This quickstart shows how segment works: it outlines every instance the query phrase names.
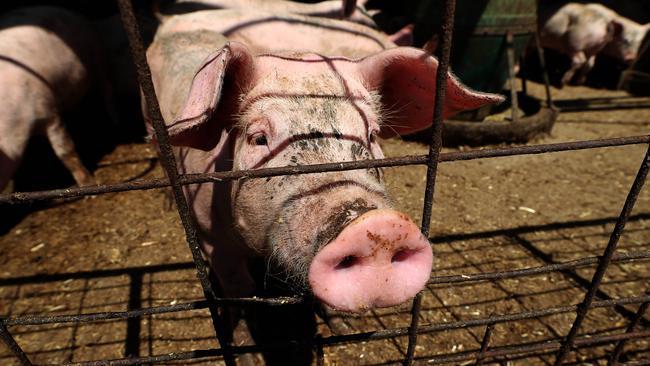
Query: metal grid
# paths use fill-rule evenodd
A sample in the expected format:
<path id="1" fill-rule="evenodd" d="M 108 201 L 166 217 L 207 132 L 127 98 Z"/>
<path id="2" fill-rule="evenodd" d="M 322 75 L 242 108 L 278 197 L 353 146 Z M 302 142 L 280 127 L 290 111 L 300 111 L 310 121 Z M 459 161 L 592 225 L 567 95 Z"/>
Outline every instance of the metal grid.
<path id="1" fill-rule="evenodd" d="M 122 312 L 108 312 L 78 315 L 48 316 L 28 316 L 0 319 L 0 337 L 23 366 L 33 364 L 9 331 L 9 326 L 63 323 L 94 322 L 111 319 L 123 319 L 155 314 L 201 309 L 209 309 L 216 336 L 221 348 L 181 352 L 155 356 L 81 362 L 74 365 L 133 365 L 221 356 L 227 365 L 235 365 L 234 357 L 238 354 L 289 347 L 285 344 L 245 346 L 232 346 L 223 340 L 225 336 L 219 309 L 223 306 L 254 306 L 261 304 L 279 306 L 304 301 L 299 297 L 262 299 L 258 298 L 218 298 L 212 289 L 205 262 L 201 255 L 194 223 L 181 188 L 185 184 L 355 169 L 412 165 L 426 165 L 428 169 L 421 230 L 428 237 L 438 162 L 452 161 L 619 146 L 634 144 L 649 144 L 648 149 L 624 204 L 606 248 L 601 256 L 584 258 L 572 261 L 525 269 L 465 275 L 431 277 L 429 284 L 458 284 L 528 276 L 577 268 L 597 264 L 596 270 L 589 284 L 583 300 L 577 305 L 560 307 L 423 326 L 418 325 L 421 303 L 421 293 L 414 299 L 411 313 L 412 321 L 409 327 L 327 337 L 318 336 L 290 345 L 313 348 L 319 365 L 323 364 L 323 346 L 408 336 L 408 348 L 402 365 L 473 361 L 477 366 L 492 358 L 524 354 L 533 355 L 551 352 L 556 354 L 554 365 L 562 365 L 572 348 L 611 344 L 616 345 L 609 357 L 609 364 L 617 366 L 625 343 L 630 340 L 650 337 L 650 329 L 636 329 L 646 321 L 643 317 L 650 303 L 650 291 L 640 296 L 606 300 L 594 300 L 609 264 L 650 258 L 650 252 L 616 253 L 617 244 L 650 169 L 650 135 L 642 136 L 462 152 L 441 154 L 441 114 L 444 98 L 456 1 L 445 0 L 436 94 L 430 150 L 428 155 L 385 159 L 264 169 L 245 171 L 182 175 L 178 174 L 168 137 L 155 96 L 131 0 L 118 0 L 120 12 L 138 72 L 138 78 L 145 96 L 160 147 L 160 160 L 168 178 L 91 187 L 0 195 L 0 204 L 23 204 L 37 201 L 86 196 L 109 192 L 172 187 L 175 199 L 203 291 L 205 300 Z M 560 339 L 544 342 L 532 342 L 490 348 L 490 341 L 496 324 L 557 314 L 574 312 L 576 316 L 569 334 Z M 486 327 L 480 349 L 415 360 L 415 347 L 418 341 L 418 335 L 468 327 Z M 621 306 L 627 304 L 641 304 L 623 333 L 594 336 L 577 336 L 577 332 L 590 309 Z M 642 360 L 632 363 L 636 365 L 650 365 L 650 360 Z"/>

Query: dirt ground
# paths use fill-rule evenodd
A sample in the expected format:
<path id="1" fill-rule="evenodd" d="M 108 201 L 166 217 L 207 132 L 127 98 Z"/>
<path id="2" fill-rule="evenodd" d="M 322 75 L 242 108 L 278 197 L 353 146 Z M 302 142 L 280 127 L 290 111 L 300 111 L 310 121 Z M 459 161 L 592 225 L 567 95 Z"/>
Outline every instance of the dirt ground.
<path id="1" fill-rule="evenodd" d="M 647 147 L 632 146 L 440 164 L 436 188 L 430 239 L 434 246 L 434 276 L 477 273 L 517 269 L 601 255 Z M 202 295 L 177 212 L 165 209 L 165 195 L 161 189 L 94 196 L 40 207 L 21 219 L 0 237 L 0 316 L 75 314 L 126 310 L 202 299 Z M 200 310 L 93 323 L 9 327 L 34 364 L 53 364 L 119 358 L 131 355 L 147 356 L 218 347 L 207 310 Z M 570 271 L 495 281 L 474 282 L 460 285 L 430 285 L 424 292 L 420 325 L 430 325 L 577 304 L 582 298 L 595 266 Z M 562 112 L 550 136 L 541 137 L 530 143 L 550 143 L 648 134 L 650 125 L 650 99 L 644 108 Z M 121 145 L 103 158 L 94 173 L 101 184 L 162 176 L 152 148 L 144 143 Z M 399 361 L 406 351 L 406 338 L 324 347 L 324 365 L 388 365 Z M 555 339 L 568 333 L 575 315 L 568 313 L 495 325 L 491 347 Z M 425 182 L 425 167 L 387 168 L 388 189 L 397 207 L 420 222 Z M 650 288 L 650 260 L 611 264 L 602 285 L 601 298 L 640 296 Z M 415 352 L 424 365 L 430 357 L 479 349 L 484 326 L 421 335 Z M 619 252 L 650 252 L 650 192 L 647 187 L 640 196 L 619 245 Z M 409 326 L 409 305 L 372 312 L 362 317 L 344 319 L 350 333 Z M 610 307 L 591 310 L 579 335 L 602 335 L 623 332 L 630 319 Z M 626 101 L 625 93 L 574 87 L 552 91 L 557 100 L 603 98 Z M 603 365 L 611 344 L 571 352 L 570 364 Z M 387 156 L 425 154 L 429 148 L 421 143 L 390 140 L 382 142 Z M 627 345 L 624 360 L 650 360 L 650 340 L 636 340 Z M 549 365 L 554 358 L 552 354 L 499 360 L 501 365 Z M 0 365 L 19 365 L 4 346 L 0 346 Z M 177 363 L 204 365 L 223 364 L 217 358 Z M 321 321 L 318 330 L 324 337 L 332 334 Z M 531 85 L 532 93 L 542 96 L 540 85 Z M 639 305 L 631 305 L 624 308 L 634 313 Z M 468 150 L 463 147 L 444 151 Z"/>

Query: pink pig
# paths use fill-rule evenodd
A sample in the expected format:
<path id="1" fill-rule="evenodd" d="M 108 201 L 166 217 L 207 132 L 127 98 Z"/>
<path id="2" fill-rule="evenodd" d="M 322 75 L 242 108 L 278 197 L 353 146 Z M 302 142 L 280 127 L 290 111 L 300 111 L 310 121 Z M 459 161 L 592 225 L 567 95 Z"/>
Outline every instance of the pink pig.
<path id="1" fill-rule="evenodd" d="M 571 68 L 563 75 L 562 83 L 567 84 L 577 74 L 577 83 L 582 84 L 586 79 L 588 72 L 594 67 L 596 55 L 601 52 L 608 54 L 624 62 L 629 63 L 636 57 L 641 40 L 648 30 L 648 26 L 642 26 L 626 18 L 622 17 L 612 10 L 600 4 L 567 3 L 559 6 L 553 5 L 541 8 L 539 13 L 540 37 L 542 46 L 554 49 L 568 55 L 571 59 Z"/>
<path id="2" fill-rule="evenodd" d="M 94 64 L 94 51 L 96 43 L 87 23 L 77 16 L 65 10 L 51 7 L 32 7 L 13 11 L 4 15 L 0 21 L 0 80 L 3 86 L 0 90 L 0 192 L 6 186 L 20 162 L 30 136 L 37 133 L 46 134 L 56 154 L 72 174 L 78 185 L 94 184 L 94 178 L 82 164 L 75 150 L 74 145 L 63 124 L 60 115 L 61 111 L 76 104 L 90 87 Z"/>
<path id="3" fill-rule="evenodd" d="M 332 0 L 322 1 L 315 3 L 304 3 L 282 0 L 268 0 L 264 1 L 256 0 L 176 0 L 171 7 L 164 7 L 161 9 L 163 13 L 172 12 L 185 12 L 212 9 L 227 9 L 258 10 L 271 12 L 276 14 L 281 13 L 287 13 L 317 17 L 338 19 L 342 19 L 376 28 L 375 22 L 362 4 L 357 5 L 356 0 Z M 159 13 L 160 4 L 154 3 L 155 13 Z"/>
<path id="4" fill-rule="evenodd" d="M 416 48 L 396 48 L 383 34 L 362 25 L 343 21 L 261 11 L 232 9 L 202 11 L 170 17 L 161 25 L 147 54 L 156 90 L 182 173 L 201 173 L 384 158 L 377 139 L 419 131 L 431 125 L 437 60 Z M 394 306 L 409 300 L 426 286 L 432 266 L 432 251 L 427 239 L 406 215 L 393 209 L 385 190 L 381 169 L 353 170 L 185 186 L 185 192 L 200 228 L 203 248 L 226 296 L 252 296 L 257 288 L 248 267 L 251 257 L 262 256 L 281 269 L 288 281 L 310 292 L 326 306 L 344 312 L 359 313 L 372 308 Z M 444 116 L 501 101 L 502 97 L 471 91 L 450 74 Z"/>

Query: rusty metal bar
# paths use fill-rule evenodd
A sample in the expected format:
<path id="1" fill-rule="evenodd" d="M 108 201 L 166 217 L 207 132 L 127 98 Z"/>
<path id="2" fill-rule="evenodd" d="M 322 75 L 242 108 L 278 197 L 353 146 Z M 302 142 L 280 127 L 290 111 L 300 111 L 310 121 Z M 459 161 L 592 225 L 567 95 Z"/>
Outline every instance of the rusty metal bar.
<path id="1" fill-rule="evenodd" d="M 545 341 L 512 346 L 506 346 L 496 347 L 484 353 L 486 358 L 506 357 L 522 354 L 526 354 L 529 356 L 539 355 L 560 348 L 560 341 Z M 636 339 L 642 339 L 650 336 L 650 330 L 635 332 L 593 337 L 587 336 L 576 339 L 575 346 L 592 346 L 601 345 L 623 340 Z M 437 356 L 423 359 L 419 364 L 427 365 L 448 363 L 452 362 L 456 363 L 469 360 L 475 358 L 477 351 L 467 351 L 459 353 Z"/>
<path id="2" fill-rule="evenodd" d="M 523 55 L 519 57 L 520 67 L 520 75 L 522 92 L 524 96 L 524 97 L 528 97 L 528 91 L 527 80 L 525 76 L 526 72 L 527 72 L 526 65 L 526 57 Z"/>
<path id="3" fill-rule="evenodd" d="M 41 316 L 24 316 L 12 318 L 1 319 L 0 324 L 9 325 L 35 325 L 77 322 L 94 322 L 103 320 L 120 319 L 145 316 L 146 315 L 160 314 L 174 312 L 196 310 L 209 308 L 208 302 L 204 300 L 173 305 L 139 309 L 122 312 L 107 312 L 73 315 Z M 261 305 L 272 306 L 281 306 L 300 303 L 304 301 L 301 297 L 259 298 L 218 298 L 216 302 L 220 305 L 225 306 L 257 306 Z"/>
<path id="4" fill-rule="evenodd" d="M 436 324 L 421 327 L 421 332 L 426 333 L 435 332 L 466 327 L 477 326 L 484 326 L 490 323 L 501 323 L 511 321 L 522 320 L 571 312 L 576 311 L 579 305 L 572 305 L 560 307 L 550 308 L 539 310 L 496 316 L 485 318 L 475 319 L 448 323 Z M 642 303 L 650 299 L 650 296 L 642 296 L 640 297 L 624 298 L 620 299 L 610 300 L 594 301 L 592 307 L 596 308 L 605 307 L 611 307 L 619 305 Z"/>
<path id="5" fill-rule="evenodd" d="M 391 158 L 334 163 L 282 167 L 251 170 L 219 172 L 203 174 L 179 175 L 179 183 L 183 185 L 219 181 L 235 180 L 245 178 L 260 178 L 284 175 L 292 175 L 371 168 L 394 167 L 425 164 L 429 155 L 419 155 Z M 442 163 L 490 158 L 582 150 L 650 143 L 650 135 L 570 142 L 495 149 L 486 149 L 458 152 L 442 153 L 438 162 Z M 159 178 L 98 186 L 82 187 L 33 192 L 22 192 L 0 195 L 0 204 L 25 204 L 37 201 L 73 198 L 92 195 L 137 190 L 162 188 L 170 186 L 169 180 L 163 178 Z"/>
<path id="6" fill-rule="evenodd" d="M 563 114 L 578 112 L 588 112 L 633 109 L 646 109 L 650 108 L 650 98 L 646 97 L 615 97 L 613 98 L 580 98 L 562 99 L 556 100 L 554 106 Z"/>
<path id="7" fill-rule="evenodd" d="M 75 322 L 90 322 L 103 320 L 118 319 L 173 312 L 203 309 L 208 307 L 207 301 L 197 301 L 187 303 L 149 308 L 123 312 L 109 312 L 74 315 L 44 316 L 25 316 L 0 320 L 0 324 L 9 325 L 36 325 Z M 568 269 L 572 269 L 598 263 L 599 257 L 592 257 L 573 261 L 519 270 L 475 274 L 432 277 L 428 284 L 449 284 L 504 279 L 528 276 Z M 287 297 L 265 298 L 255 297 L 251 298 L 218 298 L 217 303 L 223 306 L 251 306 L 256 305 L 279 306 L 302 303 L 304 299 L 300 297 Z M 650 252 L 616 253 L 612 259 L 612 263 L 617 263 L 625 261 L 644 259 L 650 259 Z"/>
<path id="8" fill-rule="evenodd" d="M 530 276 L 582 267 L 598 263 L 601 257 L 589 257 L 576 260 L 516 270 L 457 275 L 431 277 L 427 285 L 474 282 L 489 280 L 497 280 L 521 277 Z M 612 263 L 617 263 L 625 261 L 645 259 L 650 259 L 650 251 L 619 253 L 613 255 L 612 259 Z"/>
<path id="9" fill-rule="evenodd" d="M 595 297 L 602 279 L 611 261 L 617 246 L 619 239 L 633 208 L 637 198 L 642 189 L 650 169 L 650 145 L 649 145 L 636 177 L 626 199 L 618 220 L 610 237 L 609 241 L 596 270 L 592 278 L 591 284 L 585 296 L 583 301 L 579 306 L 577 311 L 576 318 L 557 355 L 554 366 L 560 366 L 573 345 L 574 339 Z"/>
<path id="10" fill-rule="evenodd" d="M 32 366 L 31 362 L 25 353 L 22 349 L 17 343 L 3 322 L 4 321 L 0 321 L 0 338 L 5 344 L 9 349 L 13 355 L 17 358 L 22 366 Z"/>
<path id="11" fill-rule="evenodd" d="M 475 365 L 477 366 L 481 366 L 485 357 L 485 355 L 488 350 L 489 344 L 491 337 L 493 331 L 494 323 L 491 323 L 486 326 L 486 328 L 483 339 L 482 338 L 481 348 L 477 356 L 476 357 L 476 361 Z"/>
<path id="12" fill-rule="evenodd" d="M 315 349 L 317 366 L 324 366 L 324 356 L 322 340 L 322 337 L 319 333 L 315 338 L 316 342 L 315 346 L 316 350 Z"/>
<path id="13" fill-rule="evenodd" d="M 3 319 L 0 321 L 0 325 L 32 325 L 55 324 L 65 323 L 92 322 L 115 319 L 121 319 L 173 312 L 186 311 L 204 309 L 208 308 L 208 303 L 204 300 L 167 306 L 163 306 L 119 312 L 108 312 L 72 315 L 44 316 L 25 316 Z"/>
<path id="14" fill-rule="evenodd" d="M 61 366 L 123 366 L 138 365 L 157 364 L 157 363 L 174 361 L 193 360 L 202 358 L 223 356 L 223 349 L 208 349 L 206 350 L 197 350 L 186 352 L 174 352 L 162 355 L 142 357 L 135 357 L 107 360 L 101 360 L 80 362 L 61 364 Z"/>
<path id="15" fill-rule="evenodd" d="M 550 80 L 548 75 L 548 71 L 546 65 L 543 49 L 541 45 L 541 41 L 537 32 L 534 33 L 535 43 L 535 48 L 536 48 L 540 64 L 542 70 L 542 74 L 544 82 L 546 97 L 546 107 L 553 107 L 553 102 L 550 89 Z"/>
<path id="16" fill-rule="evenodd" d="M 418 329 L 419 334 L 471 327 L 536 318 L 576 311 L 577 305 L 504 315 L 492 316 L 485 318 L 423 326 Z M 309 346 L 319 345 L 327 346 L 364 341 L 387 339 L 407 335 L 410 328 L 397 328 L 391 329 L 324 338 L 319 338 L 314 341 L 306 340 L 300 343 Z M 74 365 L 128 365 L 175 360 L 216 356 L 222 355 L 221 350 L 217 349 L 201 353 L 192 352 L 174 353 L 165 356 L 145 357 L 134 359 L 124 359 L 116 363 L 112 361 L 95 361 Z M 61 319 L 67 316 L 60 316 L 58 320 L 54 317 L 44 317 L 40 319 L 32 317 L 26 317 L 11 319 L 5 322 L 17 325 L 36 325 L 69 321 L 76 321 L 71 319 Z M 629 304 L 638 304 L 650 301 L 650 294 L 642 297 L 626 298 L 602 301 L 594 301 L 593 308 L 608 307 Z M 237 354 L 296 346 L 295 342 L 291 344 L 280 344 L 239 347 L 232 347 L 231 351 Z M 172 306 L 148 309 L 143 309 L 148 312 L 137 313 L 133 312 L 113 313 L 121 317 L 130 316 L 138 316 L 165 312 L 158 310 L 180 311 Z M 183 307 L 187 306 L 189 310 L 207 307 L 207 303 L 205 301 L 179 305 Z M 91 320 L 89 316 L 81 315 L 79 321 Z M 96 321 L 109 319 L 105 317 L 91 319 Z M 627 339 L 636 338 L 633 333 Z M 492 352 L 488 350 L 486 357 Z M 5 326 L 0 322 L 0 327 Z"/>
<path id="17" fill-rule="evenodd" d="M 180 183 L 174 156 L 155 92 L 150 71 L 147 62 L 141 35 L 131 0 L 118 0 L 118 5 L 123 26 L 126 32 L 130 49 L 137 72 L 138 80 L 145 98 L 149 116 L 153 125 L 158 143 L 160 160 L 171 185 L 177 208 L 185 231 L 187 243 L 190 248 L 204 295 L 208 301 L 210 313 L 217 338 L 223 350 L 226 365 L 235 366 L 234 358 L 229 350 L 229 345 L 224 335 L 225 331 L 220 317 L 215 294 L 208 275 L 206 264 L 202 256 L 194 221 L 192 217 Z"/>
<path id="18" fill-rule="evenodd" d="M 650 304 L 650 302 L 645 302 L 641 304 L 634 317 L 626 329 L 626 333 L 634 332 L 633 331 L 639 324 Z M 612 352 L 611 356 L 608 363 L 609 366 L 619 366 L 619 358 L 623 351 L 626 341 L 627 340 L 621 340 L 616 344 L 615 348 Z M 647 291 L 646 294 L 650 293 L 650 291 Z"/>
<path id="19" fill-rule="evenodd" d="M 89 361 L 62 365 L 63 366 L 114 366 L 141 365 L 145 363 L 185 360 L 221 356 L 221 349 L 208 349 L 185 352 L 171 353 L 164 355 L 134 358 L 126 358 L 110 360 Z M 524 353 L 541 352 L 557 349 L 560 345 L 558 341 L 554 341 L 510 346 L 496 347 L 485 353 L 485 358 L 510 356 Z M 650 336 L 650 330 L 612 335 L 584 337 L 576 340 L 576 346 L 586 346 L 604 344 L 630 339 L 641 339 Z M 434 364 L 470 360 L 476 357 L 477 351 L 469 351 L 459 353 L 425 358 L 421 360 L 429 364 Z M 291 346 L 286 344 L 275 344 L 271 346 L 233 346 L 231 350 L 237 354 L 251 353 L 285 348 Z M 315 340 L 306 340 L 302 343 L 308 344 L 315 343 Z M 327 339 L 323 339 L 323 345 L 328 345 Z"/>
<path id="20" fill-rule="evenodd" d="M 519 118 L 518 116 L 519 106 L 516 84 L 516 78 L 514 69 L 515 65 L 513 33 L 509 29 L 506 34 L 506 43 L 507 57 L 509 77 L 510 86 L 511 106 L 511 114 L 512 122 L 514 123 L 518 122 Z"/>
<path id="21" fill-rule="evenodd" d="M 445 100 L 446 88 L 450 58 L 456 4 L 456 0 L 444 0 L 442 16 L 440 52 L 438 56 L 439 62 L 436 74 L 434 109 L 432 118 L 433 122 L 427 160 L 426 188 L 425 188 L 421 230 L 424 236 L 428 237 L 433 204 L 438 163 L 442 146 L 443 114 L 443 107 Z M 414 297 L 411 312 L 411 323 L 409 329 L 408 345 L 403 365 L 410 366 L 413 361 L 417 342 L 419 321 L 422 299 L 422 291 Z"/>

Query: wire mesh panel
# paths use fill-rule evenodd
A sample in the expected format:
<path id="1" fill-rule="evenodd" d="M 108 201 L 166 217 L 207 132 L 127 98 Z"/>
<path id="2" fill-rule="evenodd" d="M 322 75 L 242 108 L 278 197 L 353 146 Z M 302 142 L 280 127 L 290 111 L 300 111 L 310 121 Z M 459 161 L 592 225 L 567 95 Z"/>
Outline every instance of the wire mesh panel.
<path id="1" fill-rule="evenodd" d="M 166 264 L 119 268 L 124 256 L 118 252 L 114 257 L 115 268 L 65 272 L 59 275 L 47 273 L 17 278 L 4 271 L 0 285 L 15 292 L 6 298 L 17 302 L 25 296 L 22 286 L 57 283 L 66 295 L 79 301 L 78 314 L 56 306 L 48 309 L 57 315 L 20 313 L 0 318 L 0 335 L 9 352 L 1 359 L 29 366 L 32 358 L 48 359 L 32 347 L 37 332 L 70 332 L 70 343 L 55 351 L 66 353 L 64 364 L 87 365 L 129 365 L 163 363 L 182 364 L 217 360 L 233 366 L 238 355 L 274 350 L 289 352 L 299 349 L 314 350 L 316 364 L 482 364 L 518 362 L 522 364 L 650 364 L 648 319 L 648 267 L 650 252 L 647 241 L 647 212 L 633 213 L 635 203 L 640 200 L 648 208 L 642 188 L 650 168 L 650 148 L 642 157 L 636 145 L 650 145 L 650 138 L 642 127 L 635 136 L 442 153 L 442 115 L 456 1 L 444 0 L 444 20 L 437 75 L 434 121 L 427 153 L 383 159 L 199 174 L 179 175 L 155 94 L 131 1 L 118 0 L 120 11 L 160 149 L 158 158 L 167 178 L 144 179 L 87 187 L 1 195 L 0 203 L 17 207 L 41 201 L 82 198 L 92 201 L 95 195 L 115 194 L 114 205 L 129 191 L 171 187 L 178 215 L 170 219 L 180 221 L 190 250 L 186 262 Z M 315 336 L 287 343 L 271 342 L 252 345 L 231 344 L 224 322 L 225 308 L 284 307 L 311 301 L 301 296 L 274 298 L 224 298 L 217 295 L 200 250 L 195 224 L 181 187 L 189 184 L 373 168 L 391 168 L 404 166 L 427 167 L 403 185 L 413 190 L 416 184 L 423 189 L 419 215 L 422 233 L 431 240 L 436 258 L 433 272 L 425 290 L 410 303 L 396 309 L 375 309 L 365 318 L 335 318 L 348 329 L 337 335 L 323 323 Z M 628 197 L 603 197 L 603 201 L 617 203 L 618 216 L 591 219 L 588 207 L 575 207 L 590 220 L 564 222 L 551 219 L 548 225 L 524 215 L 516 227 L 507 230 L 496 225 L 489 231 L 430 232 L 431 224 L 442 218 L 434 213 L 434 189 L 447 182 L 451 173 L 439 169 L 438 163 L 466 161 L 479 171 L 486 158 L 556 159 L 549 166 L 560 165 L 574 154 L 609 151 L 615 148 L 635 152 L 628 159 L 642 162 L 633 181 L 623 188 Z M 95 350 L 124 343 L 121 357 L 95 357 L 80 361 L 73 358 L 83 334 L 94 340 L 83 346 Z M 510 175 L 509 179 L 520 179 L 523 184 L 548 176 L 548 180 L 568 181 L 566 190 L 591 188 L 571 186 L 570 177 L 555 177 L 552 171 L 539 172 L 538 177 L 519 177 L 516 170 L 490 164 L 486 175 Z M 112 300 L 129 305 L 126 311 L 109 310 L 111 304 L 94 304 L 87 294 L 108 291 L 105 300 L 112 298 L 115 289 L 129 289 L 127 298 Z M 506 202 L 495 197 L 495 204 L 504 203 L 511 212 L 526 215 L 538 214 L 515 192 L 504 192 Z M 440 206 L 454 208 L 449 196 L 471 203 L 473 194 L 488 195 L 495 187 L 488 182 L 483 190 L 477 187 L 457 187 L 462 194 L 445 196 Z M 599 170 L 619 183 L 619 167 L 596 162 L 580 168 Z M 146 258 L 148 251 L 157 251 L 156 242 L 144 240 L 134 252 Z M 174 295 L 172 302 L 163 290 L 167 285 L 188 293 Z M 176 340 L 182 323 L 191 323 L 189 333 Z M 186 288 L 197 276 L 200 287 L 198 294 Z M 127 338 L 118 342 L 103 333 L 125 333 Z M 161 318 L 171 324 L 168 329 L 154 328 Z M 165 352 L 153 352 L 154 344 L 166 342 Z M 29 248 L 33 254 L 43 249 L 44 243 Z M 478 224 L 468 213 L 466 227 Z M 142 341 L 143 327 L 149 335 L 148 343 Z M 617 250 L 622 237 L 626 240 L 624 250 Z M 400 198 L 400 186 L 390 187 Z M 624 227 L 634 225 L 628 237 Z M 147 235 L 135 236 L 133 240 L 143 240 Z M 105 220 L 108 233 L 112 221 Z M 46 291 L 44 297 L 57 295 Z M 198 340 L 197 333 L 207 336 Z"/>

